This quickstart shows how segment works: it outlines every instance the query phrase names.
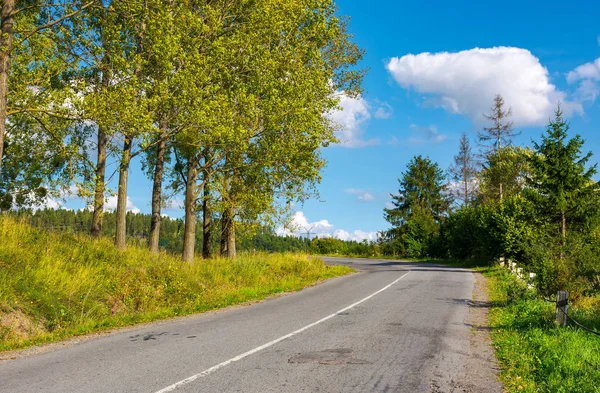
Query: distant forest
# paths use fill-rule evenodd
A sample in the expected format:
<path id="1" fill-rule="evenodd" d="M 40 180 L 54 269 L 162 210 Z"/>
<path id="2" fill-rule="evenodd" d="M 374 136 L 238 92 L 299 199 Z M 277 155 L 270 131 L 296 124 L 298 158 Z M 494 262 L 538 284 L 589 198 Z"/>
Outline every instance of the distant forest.
<path id="1" fill-rule="evenodd" d="M 280 236 L 271 228 L 264 226 L 251 233 L 238 233 L 236 237 L 238 249 L 242 251 L 287 252 L 307 252 L 316 254 L 339 255 L 373 256 L 378 254 L 378 245 L 368 242 L 344 241 L 339 239 L 329 238 L 311 238 L 288 236 Z M 61 209 L 43 209 L 34 211 L 26 209 L 10 212 L 10 214 L 23 220 L 33 226 L 39 228 L 44 228 L 50 231 L 61 231 L 73 233 L 89 234 L 89 229 L 93 219 L 93 212 L 86 210 L 77 211 Z M 184 228 L 184 220 L 164 216 L 161 221 L 161 234 L 159 242 L 160 249 L 172 253 L 181 253 L 183 249 L 182 235 Z M 127 236 L 130 241 L 141 245 L 148 244 L 151 215 L 147 214 L 127 212 Z M 116 214 L 112 212 L 105 212 L 102 230 L 102 236 L 114 237 L 116 229 Z M 201 222 L 198 222 L 196 233 L 196 249 L 201 253 L 203 242 Z M 218 249 L 218 238 L 214 238 L 213 249 Z M 217 221 L 216 228 L 220 227 Z"/>

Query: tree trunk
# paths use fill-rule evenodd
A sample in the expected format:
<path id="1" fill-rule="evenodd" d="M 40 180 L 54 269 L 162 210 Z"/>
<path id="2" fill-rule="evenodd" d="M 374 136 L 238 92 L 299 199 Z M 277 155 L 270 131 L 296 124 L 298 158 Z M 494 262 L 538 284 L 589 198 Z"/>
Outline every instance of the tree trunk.
<path id="1" fill-rule="evenodd" d="M 185 222 L 182 259 L 187 262 L 194 262 L 195 246 L 196 212 L 196 205 L 198 192 L 197 185 L 199 159 L 196 157 L 187 161 L 188 162 L 186 185 L 185 206 Z"/>
<path id="2" fill-rule="evenodd" d="M 131 157 L 132 140 L 126 136 L 124 143 L 119 173 L 119 179 L 116 218 L 116 223 L 115 244 L 118 249 L 124 249 L 126 246 L 126 224 L 127 202 L 127 194 L 128 174 Z"/>
<path id="3" fill-rule="evenodd" d="M 226 257 L 227 251 L 227 245 L 228 245 L 226 232 L 226 228 L 228 220 L 227 213 L 228 215 L 228 211 L 229 210 L 225 209 L 222 214 L 221 217 L 221 226 L 220 247 L 220 253 L 221 257 Z"/>
<path id="4" fill-rule="evenodd" d="M 97 143 L 98 147 L 95 182 L 94 207 L 91 231 L 92 236 L 97 237 L 101 236 L 103 219 L 105 196 L 105 177 L 107 153 L 107 143 L 108 139 L 106 134 L 101 126 L 98 127 L 98 139 Z"/>
<path id="5" fill-rule="evenodd" d="M 203 242 L 202 255 L 204 259 L 208 259 L 212 257 L 212 212 L 210 206 L 210 187 L 209 185 L 208 170 L 203 171 L 204 177 L 203 204 Z"/>
<path id="6" fill-rule="evenodd" d="M 222 229 L 221 238 L 221 256 L 230 259 L 236 258 L 235 224 L 235 209 L 232 207 L 226 207 L 223 213 L 221 220 Z"/>
<path id="7" fill-rule="evenodd" d="M 563 247 L 566 243 L 566 238 L 567 230 L 566 225 L 567 227 L 566 215 L 564 209 L 562 209 L 561 212 L 561 232 Z"/>
<path id="8" fill-rule="evenodd" d="M 152 196 L 152 209 L 151 226 L 149 238 L 149 248 L 151 252 L 157 253 L 159 249 L 160 228 L 161 222 L 161 202 L 162 184 L 164 172 L 164 163 L 166 147 L 167 133 L 167 125 L 165 121 L 162 121 L 160 126 L 161 130 L 160 138 L 157 147 L 157 151 Z"/>
<path id="9" fill-rule="evenodd" d="M 4 143 L 6 132 L 6 127 L 8 107 L 8 103 L 9 79 L 8 81 L 11 54 L 14 34 L 13 29 L 15 5 L 15 0 L 3 0 L 2 4 L 1 17 L 2 20 L 0 28 L 1 33 L 0 40 L 0 168 L 2 167 L 2 163 Z"/>
<path id="10" fill-rule="evenodd" d="M 469 199 L 468 182 L 467 177 L 465 174 L 464 187 L 464 192 L 465 198 L 464 202 L 466 208 L 467 207 L 469 206 Z"/>
<path id="11" fill-rule="evenodd" d="M 499 193 L 500 201 L 504 200 L 503 199 L 503 185 L 501 182 L 499 185 Z"/>

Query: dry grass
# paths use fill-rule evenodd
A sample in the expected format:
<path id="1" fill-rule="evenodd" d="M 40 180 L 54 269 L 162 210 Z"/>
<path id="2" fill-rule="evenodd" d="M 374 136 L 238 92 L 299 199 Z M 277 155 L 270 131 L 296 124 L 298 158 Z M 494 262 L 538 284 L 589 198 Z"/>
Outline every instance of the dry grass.
<path id="1" fill-rule="evenodd" d="M 51 233 L 31 227 L 8 217 L 0 217 L 0 350 L 8 350 L 61 339 L 114 327 L 199 312 L 257 299 L 281 292 L 299 290 L 320 280 L 350 273 L 351 269 L 339 266 L 326 266 L 320 259 L 300 254 L 246 254 L 233 261 L 221 259 L 198 260 L 193 264 L 181 262 L 178 257 L 164 253 L 151 254 L 144 248 L 130 245 L 126 251 L 117 251 L 109 239 L 94 239 L 80 235 Z"/>

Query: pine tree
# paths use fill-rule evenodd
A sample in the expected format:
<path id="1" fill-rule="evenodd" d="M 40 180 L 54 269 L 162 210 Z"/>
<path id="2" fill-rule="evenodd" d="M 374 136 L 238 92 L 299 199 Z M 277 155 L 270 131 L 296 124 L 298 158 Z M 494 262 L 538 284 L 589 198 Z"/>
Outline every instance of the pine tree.
<path id="1" fill-rule="evenodd" d="M 476 182 L 477 168 L 468 137 L 466 133 L 463 133 L 461 137 L 459 153 L 454 158 L 454 163 L 450 169 L 450 179 L 457 183 L 455 189 L 454 193 L 459 200 L 463 201 L 464 206 L 469 206 L 470 202 L 474 199 L 477 188 Z"/>
<path id="2" fill-rule="evenodd" d="M 499 94 L 494 97 L 494 102 L 489 115 L 484 114 L 485 118 L 492 122 L 492 127 L 485 127 L 478 134 L 479 143 L 483 150 L 483 155 L 487 161 L 490 155 L 498 152 L 504 147 L 512 145 L 512 139 L 520 133 L 514 131 L 514 124 L 509 119 L 512 114 L 512 109 L 504 110 L 505 101 Z M 499 183 L 499 199 L 502 200 L 503 196 L 503 184 Z"/>
<path id="3" fill-rule="evenodd" d="M 561 244 L 565 246 L 568 228 L 576 228 L 585 229 L 597 213 L 600 202 L 599 195 L 600 187 L 593 177 L 597 172 L 597 164 L 586 169 L 587 164 L 592 155 L 591 151 L 582 156 L 581 149 L 585 141 L 578 135 L 568 140 L 569 124 L 563 119 L 560 107 L 556 110 L 554 120 L 550 122 L 546 131 L 543 135 L 540 143 L 532 143 L 537 154 L 531 155 L 531 165 L 534 172 L 528 182 L 532 189 L 528 194 L 535 204 L 541 215 L 545 216 L 557 229 L 561 237 Z"/>
<path id="4" fill-rule="evenodd" d="M 510 146 L 514 137 L 519 135 L 519 133 L 514 131 L 514 124 L 509 119 L 512 114 L 512 107 L 507 110 L 504 109 L 505 103 L 501 95 L 497 94 L 494 98 L 493 106 L 490 109 L 491 113 L 488 115 L 484 114 L 485 118 L 493 123 L 491 127 L 484 127 L 483 130 L 478 133 L 479 142 L 484 149 L 486 153 L 498 151 L 503 147 Z"/>

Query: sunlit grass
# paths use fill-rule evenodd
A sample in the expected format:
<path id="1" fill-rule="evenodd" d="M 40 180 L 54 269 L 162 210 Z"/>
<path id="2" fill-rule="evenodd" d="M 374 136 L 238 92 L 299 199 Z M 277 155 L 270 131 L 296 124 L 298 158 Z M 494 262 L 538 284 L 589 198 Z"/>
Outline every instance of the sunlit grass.
<path id="1" fill-rule="evenodd" d="M 485 274 L 488 278 L 491 292 L 490 297 L 493 305 L 490 315 L 490 323 L 493 329 L 492 338 L 502 370 L 502 378 L 507 392 L 538 392 L 589 393 L 600 392 L 600 338 L 577 328 L 569 327 L 565 328 L 557 327 L 554 322 L 555 305 L 540 298 L 534 291 L 528 290 L 512 275 L 505 270 L 495 269 L 488 269 Z M 600 325 L 600 309 L 593 297 L 581 301 L 576 307 L 572 307 L 570 313 L 584 324 L 597 329 Z"/>
<path id="2" fill-rule="evenodd" d="M 320 259 L 300 254 L 244 254 L 235 260 L 216 259 L 206 260 L 197 259 L 193 264 L 183 262 L 176 256 L 165 253 L 152 254 L 143 247 L 130 246 L 124 251 L 117 251 L 109 238 L 95 239 L 80 235 L 50 233 L 29 227 L 10 218 L 0 216 L 0 350 L 14 349 L 125 325 L 199 312 L 266 297 L 273 294 L 301 289 L 320 280 L 350 273 L 351 269 L 341 266 L 326 266 Z"/>

